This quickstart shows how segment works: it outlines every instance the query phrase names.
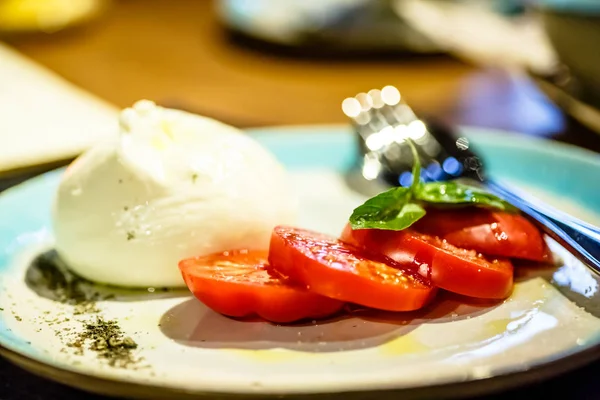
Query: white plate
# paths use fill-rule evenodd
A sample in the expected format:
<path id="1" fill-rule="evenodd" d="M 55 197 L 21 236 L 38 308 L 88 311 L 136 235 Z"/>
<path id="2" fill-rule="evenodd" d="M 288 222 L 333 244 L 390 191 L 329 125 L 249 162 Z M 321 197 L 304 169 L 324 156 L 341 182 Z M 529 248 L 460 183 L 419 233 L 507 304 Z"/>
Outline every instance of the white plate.
<path id="1" fill-rule="evenodd" d="M 425 310 L 413 313 L 360 313 L 340 319 L 281 327 L 264 322 L 235 321 L 213 312 L 184 292 L 115 292 L 116 298 L 96 303 L 103 318 L 117 320 L 122 329 L 140 345 L 134 354 L 145 359 L 133 369 L 113 368 L 89 350 L 82 355 L 65 345 L 94 315 L 74 315 L 74 308 L 47 298 L 47 287 L 33 284 L 30 278 L 40 271 L 31 261 L 52 247 L 49 208 L 60 170 L 10 190 L 0 196 L 0 321 L 0 342 L 7 357 L 29 369 L 71 385 L 103 393 L 170 398 L 187 395 L 304 395 L 399 390 L 408 396 L 460 394 L 492 390 L 543 377 L 596 358 L 595 348 L 600 344 L 600 319 L 596 317 L 598 276 L 554 245 L 565 261 L 554 270 L 522 270 L 512 297 L 501 303 L 466 303 L 450 295 L 443 295 Z M 349 190 L 339 172 L 351 162 L 352 140 L 345 132 L 298 128 L 287 133 L 259 132 L 256 136 L 288 165 L 301 200 L 301 226 L 338 235 L 352 209 L 365 199 Z M 540 141 L 513 139 L 509 145 L 501 134 L 469 135 L 488 156 L 495 171 L 493 155 L 509 151 L 523 165 L 539 156 L 573 173 L 581 169 L 596 168 L 600 173 L 600 161 L 591 154 L 562 145 L 541 145 Z M 537 193 L 560 206 L 560 198 L 551 195 L 558 185 L 556 176 L 538 179 Z M 580 218 L 597 218 L 596 209 L 590 209 Z M 577 204 L 595 204 L 596 199 L 581 199 Z M 505 178 L 523 181 L 516 173 Z M 577 177 L 563 183 L 576 186 Z"/>

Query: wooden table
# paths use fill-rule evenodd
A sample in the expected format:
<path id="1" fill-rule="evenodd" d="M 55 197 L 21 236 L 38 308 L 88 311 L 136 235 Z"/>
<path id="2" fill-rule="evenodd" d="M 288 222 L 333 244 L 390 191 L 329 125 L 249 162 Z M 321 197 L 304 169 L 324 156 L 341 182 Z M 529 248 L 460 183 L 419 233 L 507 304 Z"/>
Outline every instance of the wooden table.
<path id="1" fill-rule="evenodd" d="M 85 89 L 121 107 L 125 107 L 142 98 L 153 99 L 159 103 L 183 108 L 217 118 L 241 127 L 265 125 L 333 123 L 345 121 L 340 109 L 341 100 L 358 92 L 390 84 L 396 85 L 415 108 L 431 112 L 452 122 L 517 130 L 529 134 L 555 137 L 600 150 L 599 135 L 576 136 L 583 128 L 548 103 L 526 78 L 491 69 L 481 69 L 449 57 L 412 58 L 408 60 L 313 61 L 281 57 L 234 46 L 226 40 L 215 17 L 211 2 L 198 0 L 127 0 L 117 2 L 105 16 L 94 23 L 71 31 L 11 39 L 11 44 L 27 55 Z M 81 398 L 81 393 L 31 376 L 0 360 L 0 399 L 32 398 L 59 399 Z M 542 385 L 511 393 L 534 398 L 545 397 L 564 387 L 571 387 L 571 398 L 593 398 L 596 365 Z"/>
<path id="2" fill-rule="evenodd" d="M 212 2 L 193 0 L 131 0 L 117 2 L 100 20 L 81 28 L 53 34 L 11 39 L 16 48 L 80 86 L 121 107 L 129 106 L 138 99 L 149 98 L 161 103 L 173 104 L 245 126 L 341 122 L 345 120 L 339 104 L 344 98 L 366 90 L 391 84 L 398 86 L 412 104 L 431 107 L 452 101 L 462 81 L 475 68 L 449 57 L 388 61 L 316 61 L 291 59 L 245 49 L 229 44 L 215 16 Z"/>
<path id="3" fill-rule="evenodd" d="M 549 136 L 600 151 L 600 138 L 564 115 L 545 99 L 526 77 L 488 68 L 482 69 L 448 56 L 399 58 L 384 60 L 363 59 L 355 60 L 323 60 L 291 58 L 234 45 L 228 40 L 217 18 L 212 1 L 196 0 L 121 0 L 114 3 L 107 13 L 93 23 L 77 28 L 56 33 L 10 38 L 10 43 L 22 52 L 83 88 L 121 107 L 125 107 L 142 98 L 152 99 L 160 104 L 184 109 L 216 118 L 240 127 L 295 124 L 313 124 L 345 122 L 339 105 L 345 97 L 389 84 L 397 86 L 408 101 L 415 109 L 433 114 L 450 122 L 519 131 L 528 134 Z"/>

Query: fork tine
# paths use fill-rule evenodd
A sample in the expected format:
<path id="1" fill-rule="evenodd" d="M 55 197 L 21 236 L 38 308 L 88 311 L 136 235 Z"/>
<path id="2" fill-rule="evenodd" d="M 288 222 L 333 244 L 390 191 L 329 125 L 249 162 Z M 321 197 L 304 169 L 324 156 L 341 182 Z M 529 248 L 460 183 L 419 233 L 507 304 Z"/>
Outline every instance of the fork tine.
<path id="1" fill-rule="evenodd" d="M 346 99 L 342 103 L 342 110 L 351 121 L 355 131 L 358 135 L 358 144 L 361 150 L 362 157 L 358 159 L 353 171 L 348 172 L 350 176 L 357 175 L 353 180 L 357 181 L 364 188 L 366 180 L 370 182 L 382 179 L 386 181 L 396 180 L 395 185 L 399 184 L 399 171 L 410 170 L 413 163 L 413 156 L 406 140 L 410 137 L 414 129 L 412 125 L 418 118 L 413 111 L 404 100 L 396 87 L 389 85 L 379 89 L 372 89 L 367 92 L 362 92 Z M 419 151 L 419 158 L 423 159 L 426 155 Z M 362 183 L 359 179 L 362 174 Z"/>

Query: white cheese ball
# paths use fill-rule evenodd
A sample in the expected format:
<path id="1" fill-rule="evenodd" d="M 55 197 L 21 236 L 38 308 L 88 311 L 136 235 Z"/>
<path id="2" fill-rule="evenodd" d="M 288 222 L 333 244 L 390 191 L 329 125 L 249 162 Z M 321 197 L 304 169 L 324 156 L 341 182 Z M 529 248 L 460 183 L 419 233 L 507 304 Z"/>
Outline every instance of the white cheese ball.
<path id="1" fill-rule="evenodd" d="M 177 263 L 184 258 L 240 248 L 267 249 L 272 228 L 278 224 L 295 223 L 296 205 L 285 171 L 272 154 L 239 130 L 211 119 L 176 110 L 159 107 L 146 99 L 123 111 L 120 118 L 121 132 L 115 141 L 97 146 L 84 154 L 69 166 L 60 184 L 54 206 L 53 224 L 57 253 L 74 272 L 89 280 L 112 285 L 135 287 L 160 287 L 184 285 Z"/>

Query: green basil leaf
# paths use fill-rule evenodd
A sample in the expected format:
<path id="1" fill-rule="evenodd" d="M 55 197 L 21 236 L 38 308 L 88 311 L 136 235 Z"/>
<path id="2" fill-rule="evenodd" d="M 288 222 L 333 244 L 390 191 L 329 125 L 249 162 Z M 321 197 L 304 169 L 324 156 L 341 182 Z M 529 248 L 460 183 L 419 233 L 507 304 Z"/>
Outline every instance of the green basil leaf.
<path id="1" fill-rule="evenodd" d="M 425 210 L 418 204 L 411 202 L 412 192 L 410 188 L 396 187 L 380 194 L 368 200 L 362 205 L 355 209 L 349 219 L 351 225 L 353 229 L 371 229 L 402 230 L 410 226 L 425 215 Z"/>
<path id="2" fill-rule="evenodd" d="M 415 197 L 419 200 L 429 203 L 435 204 L 464 205 L 470 205 L 500 209 L 506 211 L 516 211 L 517 209 L 509 203 L 494 195 L 482 189 L 460 183 L 453 181 L 447 181 L 445 182 L 431 182 L 421 185 L 415 193 Z"/>

